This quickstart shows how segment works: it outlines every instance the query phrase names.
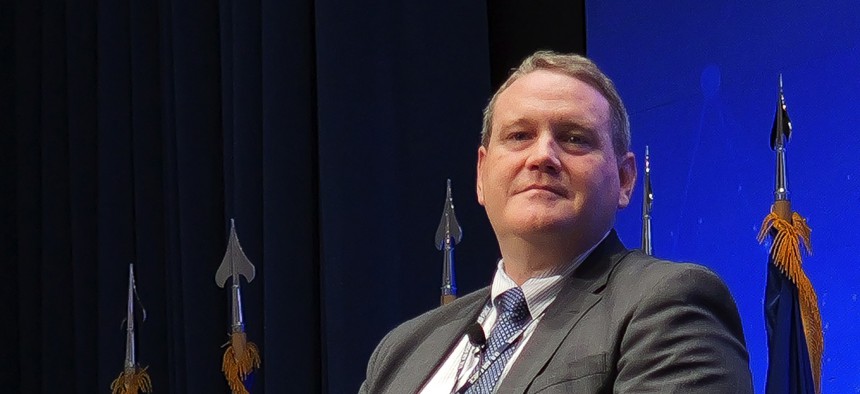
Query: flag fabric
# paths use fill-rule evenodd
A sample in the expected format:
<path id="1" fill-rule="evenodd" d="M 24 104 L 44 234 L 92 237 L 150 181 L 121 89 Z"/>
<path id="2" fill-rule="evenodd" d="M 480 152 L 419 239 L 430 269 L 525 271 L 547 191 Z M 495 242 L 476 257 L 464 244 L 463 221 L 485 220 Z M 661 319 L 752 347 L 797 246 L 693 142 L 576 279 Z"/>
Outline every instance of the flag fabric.
<path id="1" fill-rule="evenodd" d="M 768 275 L 765 299 L 765 308 L 769 363 L 766 387 L 766 393 L 795 394 L 812 394 L 816 392 L 807 344 L 801 316 L 796 287 L 772 262 L 768 268 Z"/>
<path id="2" fill-rule="evenodd" d="M 810 230 L 804 219 L 796 213 L 792 213 L 788 220 L 784 219 L 790 209 L 789 201 L 778 201 L 774 205 L 774 211 L 765 219 L 758 237 L 762 242 L 769 232 L 773 237 L 768 267 L 768 276 L 765 294 L 765 312 L 768 341 L 769 361 L 766 389 L 767 394 L 814 394 L 819 392 L 822 354 L 823 350 L 823 336 L 817 298 L 811 283 L 801 268 L 801 243 L 810 251 Z"/>

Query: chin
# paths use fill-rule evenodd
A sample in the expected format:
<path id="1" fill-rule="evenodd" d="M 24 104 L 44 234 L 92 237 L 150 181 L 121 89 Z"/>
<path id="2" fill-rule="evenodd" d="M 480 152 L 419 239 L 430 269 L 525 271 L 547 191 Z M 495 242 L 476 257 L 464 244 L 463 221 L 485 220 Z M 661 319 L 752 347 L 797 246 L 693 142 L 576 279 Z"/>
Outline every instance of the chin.
<path id="1" fill-rule="evenodd" d="M 564 215 L 554 215 L 547 212 L 541 212 L 518 218 L 514 218 L 511 222 L 511 228 L 515 229 L 515 233 L 526 234 L 545 235 L 562 232 L 569 232 L 576 227 L 577 219 L 568 214 Z"/>

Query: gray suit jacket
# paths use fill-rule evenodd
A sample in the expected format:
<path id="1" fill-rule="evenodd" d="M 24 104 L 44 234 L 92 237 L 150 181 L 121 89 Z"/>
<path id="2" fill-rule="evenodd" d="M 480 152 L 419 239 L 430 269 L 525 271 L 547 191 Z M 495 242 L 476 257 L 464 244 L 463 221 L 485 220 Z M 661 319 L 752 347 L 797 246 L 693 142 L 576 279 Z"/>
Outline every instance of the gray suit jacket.
<path id="1" fill-rule="evenodd" d="M 714 273 L 701 266 L 663 261 L 625 248 L 613 230 L 566 282 L 538 325 L 508 373 L 498 387 L 498 393 L 753 393 L 741 323 L 734 301 L 725 285 Z M 404 323 L 390 332 L 377 347 L 368 363 L 366 379 L 360 389 L 360 393 L 415 393 L 429 379 L 464 333 L 467 326 L 474 322 L 489 297 L 489 288 L 484 288 Z"/>

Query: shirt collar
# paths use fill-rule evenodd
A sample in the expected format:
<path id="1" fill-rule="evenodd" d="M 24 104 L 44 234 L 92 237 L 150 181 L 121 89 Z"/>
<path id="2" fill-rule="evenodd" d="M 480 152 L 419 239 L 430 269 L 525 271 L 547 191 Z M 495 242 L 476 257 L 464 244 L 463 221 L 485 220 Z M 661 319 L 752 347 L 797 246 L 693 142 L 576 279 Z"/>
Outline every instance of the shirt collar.
<path id="1" fill-rule="evenodd" d="M 609 231 L 600 240 L 584 253 L 569 262 L 554 267 L 534 277 L 528 279 L 521 287 L 532 318 L 537 318 L 555 298 L 560 290 L 563 283 L 562 279 L 571 275 L 575 270 L 608 235 Z M 508 276 L 504 269 L 504 260 L 500 258 L 491 288 L 491 297 L 494 307 L 498 296 L 504 292 L 517 286 L 514 280 Z"/>

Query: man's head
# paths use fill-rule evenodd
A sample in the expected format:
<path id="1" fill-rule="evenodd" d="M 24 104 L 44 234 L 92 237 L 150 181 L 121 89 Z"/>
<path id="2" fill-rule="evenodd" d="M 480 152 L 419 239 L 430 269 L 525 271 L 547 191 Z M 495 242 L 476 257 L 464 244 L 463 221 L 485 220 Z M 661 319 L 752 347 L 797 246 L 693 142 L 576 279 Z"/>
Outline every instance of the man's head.
<path id="1" fill-rule="evenodd" d="M 538 52 L 525 60 L 492 98 L 485 112 L 482 143 L 478 151 L 478 168 L 477 191 L 479 202 L 484 206 L 504 253 L 506 239 L 566 240 L 571 250 L 581 252 L 599 240 L 614 224 L 616 211 L 628 205 L 636 175 L 635 160 L 629 149 L 629 125 L 626 111 L 611 81 L 589 60 L 577 55 L 562 55 L 549 52 Z"/>
<path id="2" fill-rule="evenodd" d="M 491 134 L 494 108 L 500 94 L 518 79 L 524 75 L 537 70 L 555 71 L 575 78 L 586 83 L 600 92 L 610 105 L 612 125 L 612 139 L 616 154 L 620 156 L 629 151 L 631 138 L 628 114 L 618 93 L 612 81 L 590 59 L 574 54 L 561 54 L 550 51 L 538 51 L 524 60 L 492 97 L 483 113 L 483 122 L 481 134 L 481 144 L 487 147 Z"/>

